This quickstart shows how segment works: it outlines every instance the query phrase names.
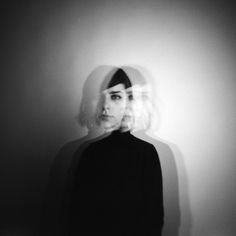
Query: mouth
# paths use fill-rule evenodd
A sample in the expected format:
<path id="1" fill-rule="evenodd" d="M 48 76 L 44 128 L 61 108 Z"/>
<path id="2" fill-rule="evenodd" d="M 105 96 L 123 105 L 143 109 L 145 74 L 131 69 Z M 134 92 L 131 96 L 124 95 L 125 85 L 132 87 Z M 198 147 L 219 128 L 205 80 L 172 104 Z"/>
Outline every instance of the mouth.
<path id="1" fill-rule="evenodd" d="M 113 117 L 109 115 L 102 114 L 100 117 L 101 120 L 103 121 L 107 121 Z"/>
<path id="2" fill-rule="evenodd" d="M 131 120 L 132 118 L 132 116 L 128 115 L 124 115 L 126 116 L 123 116 L 122 120 Z"/>

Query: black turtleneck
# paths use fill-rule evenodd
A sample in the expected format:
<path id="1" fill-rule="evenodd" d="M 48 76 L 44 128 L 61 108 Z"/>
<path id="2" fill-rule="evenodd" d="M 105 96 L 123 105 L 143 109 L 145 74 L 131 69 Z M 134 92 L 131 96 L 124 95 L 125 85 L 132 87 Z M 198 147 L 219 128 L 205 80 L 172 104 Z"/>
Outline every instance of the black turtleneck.
<path id="1" fill-rule="evenodd" d="M 163 224 L 163 202 L 161 169 L 158 155 L 153 145 L 137 138 L 128 132 L 122 133 L 118 131 L 114 131 L 111 135 L 103 139 L 90 144 L 79 157 L 79 151 L 75 154 L 75 158 L 81 158 L 75 172 L 73 186 L 71 192 L 68 222 L 69 235 L 74 235 L 81 233 L 80 235 L 117 235 L 144 235 L 161 235 L 161 231 Z"/>

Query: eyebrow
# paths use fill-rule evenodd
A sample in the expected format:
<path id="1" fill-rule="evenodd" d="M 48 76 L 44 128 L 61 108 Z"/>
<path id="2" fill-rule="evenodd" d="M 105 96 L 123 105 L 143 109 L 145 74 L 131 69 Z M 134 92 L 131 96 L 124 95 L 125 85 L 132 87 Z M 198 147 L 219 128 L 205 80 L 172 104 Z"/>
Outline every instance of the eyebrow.
<path id="1" fill-rule="evenodd" d="M 126 93 L 129 95 L 133 94 L 133 91 L 127 91 Z"/>
<path id="2" fill-rule="evenodd" d="M 122 93 L 122 91 L 113 91 L 109 92 L 109 94 L 113 94 Z"/>

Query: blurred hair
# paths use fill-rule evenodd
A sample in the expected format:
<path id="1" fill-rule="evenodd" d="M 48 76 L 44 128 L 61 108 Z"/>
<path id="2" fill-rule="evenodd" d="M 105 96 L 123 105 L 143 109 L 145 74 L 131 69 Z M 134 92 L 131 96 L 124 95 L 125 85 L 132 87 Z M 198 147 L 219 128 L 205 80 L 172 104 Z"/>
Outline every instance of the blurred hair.
<path id="1" fill-rule="evenodd" d="M 145 77 L 143 73 L 143 69 L 136 66 L 123 66 L 122 68 L 130 79 L 132 86 L 131 90 L 133 102 L 133 108 L 136 109 L 135 114 L 135 120 L 134 124 L 133 131 L 146 130 L 144 131 L 151 130 L 157 130 L 160 121 L 160 117 L 159 113 L 156 99 L 157 95 L 154 91 L 155 87 L 154 85 L 154 81 L 149 78 L 145 72 Z"/>
<path id="2" fill-rule="evenodd" d="M 96 110 L 93 109 L 93 106 L 96 106 L 96 102 L 98 102 L 100 94 L 101 90 L 100 92 L 101 87 L 104 82 L 105 78 L 108 78 L 112 76 L 117 69 L 116 67 L 107 65 L 101 65 L 96 68 L 90 73 L 85 82 L 83 86 L 82 93 L 82 98 L 79 109 L 79 113 L 77 117 L 78 124 L 82 127 L 91 128 L 95 123 Z"/>
<path id="3" fill-rule="evenodd" d="M 106 88 L 110 88 L 114 86 L 119 84 L 123 84 L 125 88 L 126 89 L 131 87 L 132 86 L 131 82 L 129 78 L 125 72 L 125 71 L 120 68 L 114 73 L 114 74 L 111 79 L 109 83 L 108 82 L 108 87 Z"/>
<path id="4" fill-rule="evenodd" d="M 156 130 L 159 123 L 159 114 L 156 102 L 152 96 L 153 84 L 147 81 L 147 80 L 140 71 L 132 66 L 123 66 L 119 68 L 117 67 L 107 65 L 103 65 L 98 67 L 91 72 L 85 82 L 83 87 L 82 94 L 82 98 L 77 119 L 81 127 L 85 127 L 89 129 L 94 128 L 93 126 L 99 125 L 97 118 L 98 113 L 101 111 L 102 107 L 101 93 L 105 90 L 119 84 L 123 84 L 125 88 L 129 91 L 130 95 L 129 99 L 133 104 L 138 103 L 138 108 L 135 113 L 135 120 L 133 129 L 134 131 L 143 130 Z M 135 104 L 133 107 L 135 108 Z"/>
<path id="5" fill-rule="evenodd" d="M 109 72 L 104 79 L 103 83 L 101 84 L 100 91 L 101 92 L 107 89 L 115 86 L 119 84 L 123 84 L 125 88 L 126 89 L 132 87 L 132 84 L 130 79 L 123 69 L 119 68 L 117 68 Z"/>

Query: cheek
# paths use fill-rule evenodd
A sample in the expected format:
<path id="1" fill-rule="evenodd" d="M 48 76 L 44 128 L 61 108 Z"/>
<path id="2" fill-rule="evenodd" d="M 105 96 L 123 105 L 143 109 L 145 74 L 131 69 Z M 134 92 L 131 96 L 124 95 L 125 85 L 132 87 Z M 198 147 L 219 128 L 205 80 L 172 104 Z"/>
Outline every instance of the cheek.
<path id="1" fill-rule="evenodd" d="M 97 109 L 98 105 L 98 101 L 94 100 L 92 100 L 90 105 L 89 108 L 90 112 L 95 113 Z"/>
<path id="2" fill-rule="evenodd" d="M 122 102 L 124 103 L 120 104 L 120 108 L 119 109 L 123 112 L 125 112 L 127 110 L 128 106 L 126 102 Z"/>
<path id="3" fill-rule="evenodd" d="M 124 114 L 126 110 L 126 104 L 124 103 L 119 103 L 118 105 L 117 103 L 115 107 L 114 105 L 114 109 L 117 115 L 117 116 L 122 117 L 123 117 Z"/>

